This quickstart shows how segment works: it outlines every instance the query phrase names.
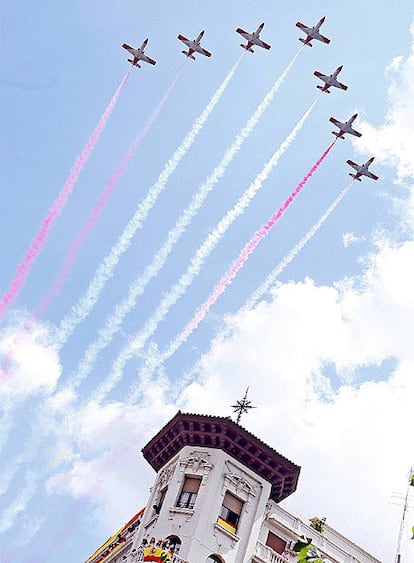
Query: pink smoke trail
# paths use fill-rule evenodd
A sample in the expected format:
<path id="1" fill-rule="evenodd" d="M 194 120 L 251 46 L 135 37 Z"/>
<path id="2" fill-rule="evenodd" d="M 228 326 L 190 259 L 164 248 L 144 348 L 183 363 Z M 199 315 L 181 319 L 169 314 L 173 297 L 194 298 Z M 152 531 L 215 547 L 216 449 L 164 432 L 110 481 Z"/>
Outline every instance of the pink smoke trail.
<path id="1" fill-rule="evenodd" d="M 70 249 L 59 271 L 56 276 L 52 287 L 48 293 L 42 299 L 35 312 L 36 317 L 43 316 L 47 311 L 53 299 L 57 297 L 61 291 L 68 276 L 77 259 L 80 250 L 89 234 L 92 230 L 113 191 L 126 169 L 129 162 L 154 123 L 164 105 L 168 99 L 184 68 L 184 63 L 174 77 L 152 113 L 124 155 L 119 165 L 105 187 L 92 213 L 83 225 L 77 237 L 71 244 Z"/>
<path id="2" fill-rule="evenodd" d="M 9 290 L 3 295 L 0 301 L 0 320 L 4 315 L 8 307 L 14 302 L 23 286 L 30 271 L 32 264 L 38 256 L 47 240 L 51 228 L 55 220 L 61 213 L 67 200 L 71 193 L 80 173 L 87 161 L 103 130 L 113 110 L 132 69 L 130 69 L 125 75 L 99 121 L 95 129 L 80 154 L 76 159 L 70 174 L 57 198 L 53 204 L 49 209 L 46 216 L 37 233 L 31 243 L 27 252 L 22 261 L 17 267 L 17 271 L 11 282 Z"/>
<path id="3" fill-rule="evenodd" d="M 260 227 L 242 250 L 239 256 L 234 262 L 218 283 L 209 297 L 200 307 L 194 316 L 179 335 L 172 341 L 163 356 L 163 360 L 171 356 L 186 340 L 204 318 L 211 307 L 226 288 L 233 280 L 239 270 L 244 266 L 250 255 L 261 241 L 271 230 L 297 196 L 302 190 L 306 184 L 325 159 L 335 144 L 335 139 L 329 146 L 304 177 L 277 211 L 271 216 L 269 220 Z"/>

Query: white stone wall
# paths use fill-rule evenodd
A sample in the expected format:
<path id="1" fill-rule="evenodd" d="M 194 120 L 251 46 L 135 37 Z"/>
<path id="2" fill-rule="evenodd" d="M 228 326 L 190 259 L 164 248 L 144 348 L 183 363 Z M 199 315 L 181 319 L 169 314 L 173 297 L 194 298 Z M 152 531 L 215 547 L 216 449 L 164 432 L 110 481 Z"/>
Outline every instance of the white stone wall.
<path id="1" fill-rule="evenodd" d="M 247 551 L 253 553 L 261 526 L 266 504 L 270 494 L 270 484 L 235 459 L 221 450 L 213 448 L 185 446 L 158 474 L 151 493 L 134 546 L 138 547 L 144 538 L 148 541 L 154 536 L 157 540 L 174 534 L 183 541 L 179 553 L 181 557 L 193 563 L 202 563 L 211 554 L 221 555 L 227 563 L 245 563 Z M 226 490 L 230 492 L 244 503 L 236 535 L 216 524 Z M 177 508 L 176 504 L 186 475 L 202 478 L 194 509 Z M 160 512 L 157 516 L 152 507 L 157 501 L 161 491 L 167 485 L 168 489 Z"/>

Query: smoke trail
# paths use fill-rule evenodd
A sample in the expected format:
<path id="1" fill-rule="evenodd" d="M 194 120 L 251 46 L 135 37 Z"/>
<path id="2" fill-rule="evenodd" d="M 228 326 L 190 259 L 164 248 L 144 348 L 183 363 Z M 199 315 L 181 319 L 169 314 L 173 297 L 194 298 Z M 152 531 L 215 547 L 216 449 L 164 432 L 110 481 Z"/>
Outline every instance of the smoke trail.
<path id="1" fill-rule="evenodd" d="M 342 200 L 353 185 L 353 180 L 339 195 L 320 218 L 303 237 L 279 263 L 259 287 L 239 310 L 236 315 L 243 311 L 247 311 L 254 307 L 259 300 L 270 288 L 275 282 L 277 278 L 297 255 L 315 235 Z M 142 382 L 148 380 L 157 368 L 161 366 L 163 362 L 169 358 L 172 354 L 167 350 L 165 354 L 154 353 L 148 354 L 145 359 L 145 364 L 140 370 L 140 385 L 142 388 Z M 128 396 L 128 402 L 134 405 L 140 393 L 140 388 L 135 389 L 133 388 Z"/>
<path id="2" fill-rule="evenodd" d="M 122 158 L 121 162 L 106 185 L 92 213 L 85 222 L 77 237 L 71 244 L 69 252 L 64 261 L 55 279 L 52 287 L 48 294 L 43 297 L 36 311 L 35 316 L 38 317 L 44 315 L 53 299 L 59 294 L 71 269 L 77 260 L 78 254 L 87 236 L 89 235 L 114 189 L 118 183 L 128 164 L 155 121 L 164 105 L 168 99 L 184 68 L 184 63 L 173 79 L 150 116 Z"/>
<path id="3" fill-rule="evenodd" d="M 304 236 L 290 251 L 279 263 L 274 269 L 266 278 L 262 284 L 255 290 L 240 310 L 241 311 L 246 311 L 254 307 L 262 296 L 267 293 L 278 277 L 297 255 L 307 244 L 322 226 L 350 189 L 353 183 L 352 181 L 338 196 L 316 223 L 311 228 Z"/>
<path id="4" fill-rule="evenodd" d="M 49 210 L 38 231 L 31 243 L 27 252 L 22 261 L 17 267 L 17 272 L 11 282 L 9 290 L 3 295 L 0 301 L 0 320 L 5 313 L 7 308 L 14 302 L 25 282 L 33 263 L 38 256 L 47 240 L 51 228 L 55 220 L 61 213 L 71 193 L 80 173 L 87 161 L 105 126 L 109 117 L 113 110 L 132 69 L 130 69 L 125 75 L 99 121 L 96 127 L 84 148 L 76 159 L 74 165 L 68 178 L 57 198 Z"/>
<path id="5" fill-rule="evenodd" d="M 242 54 L 215 93 L 206 107 L 193 124 L 191 129 L 173 155 L 167 162 L 157 180 L 149 190 L 145 198 L 139 205 L 134 215 L 128 223 L 118 240 L 95 273 L 85 293 L 62 321 L 57 331 L 56 336 L 61 345 L 65 343 L 75 328 L 90 312 L 98 300 L 106 282 L 110 279 L 121 256 L 129 247 L 136 232 L 143 224 L 149 212 L 155 204 L 158 197 L 165 187 L 169 179 L 182 159 L 187 153 L 204 126 L 207 119 L 220 99 L 233 76 L 243 56 Z"/>
<path id="6" fill-rule="evenodd" d="M 26 483 L 25 487 L 21 488 L 16 498 L 4 512 L 0 518 L 0 534 L 12 527 L 15 520 L 20 513 L 24 511 L 28 502 L 33 495 L 35 490 L 38 479 L 38 475 L 33 472 L 28 471 L 26 474 Z"/>
<path id="7" fill-rule="evenodd" d="M 79 385 L 92 369 L 98 353 L 108 345 L 116 332 L 120 330 L 123 320 L 136 304 L 137 297 L 143 293 L 147 284 L 155 277 L 165 263 L 174 246 L 180 238 L 189 224 L 204 202 L 208 195 L 223 175 L 244 142 L 249 136 L 273 98 L 298 56 L 299 52 L 292 60 L 272 87 L 246 124 L 240 131 L 220 162 L 200 187 L 188 206 L 183 212 L 173 228 L 168 233 L 165 241 L 143 273 L 130 285 L 127 297 L 117 306 L 112 314 L 106 321 L 104 328 L 100 330 L 98 339 L 89 346 L 77 369 L 74 384 Z M 275 154 L 269 168 L 274 167 L 277 161 L 297 134 L 312 110 L 317 100 L 315 100 Z M 249 201 L 255 194 L 259 186 L 259 182 L 257 182 L 243 200 L 244 204 L 243 211 Z M 232 222 L 237 215 L 235 212 Z"/>
<path id="8" fill-rule="evenodd" d="M 170 309 L 185 292 L 188 287 L 199 273 L 205 261 L 219 242 L 236 218 L 243 213 L 283 154 L 296 136 L 320 98 L 320 93 L 286 138 L 268 161 L 249 187 L 234 206 L 219 222 L 199 248 L 192 259 L 188 268 L 171 290 L 165 295 L 152 316 L 141 331 L 135 335 L 118 356 L 112 366 L 110 376 L 104 381 L 96 392 L 100 397 L 104 397 L 122 377 L 123 369 L 127 361 L 143 348 L 146 342 L 153 334 Z"/>
<path id="9" fill-rule="evenodd" d="M 250 255 L 261 241 L 271 230 L 276 223 L 282 216 L 286 210 L 305 186 L 308 181 L 319 167 L 332 149 L 336 142 L 335 139 L 329 146 L 300 182 L 281 206 L 271 217 L 268 221 L 261 226 L 242 250 L 239 256 L 234 262 L 218 283 L 209 297 L 200 307 L 194 316 L 179 335 L 172 341 L 162 356 L 163 360 L 167 359 L 172 356 L 198 326 L 204 318 L 211 307 L 225 290 L 227 286 L 231 283 L 239 270 L 244 266 Z"/>

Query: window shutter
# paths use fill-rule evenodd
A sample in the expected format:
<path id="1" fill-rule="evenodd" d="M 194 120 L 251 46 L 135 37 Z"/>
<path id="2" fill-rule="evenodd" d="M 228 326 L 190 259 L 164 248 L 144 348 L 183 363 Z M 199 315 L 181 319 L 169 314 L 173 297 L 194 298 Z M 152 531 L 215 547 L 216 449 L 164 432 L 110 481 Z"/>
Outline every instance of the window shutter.
<path id="1" fill-rule="evenodd" d="M 201 479 L 193 477 L 187 477 L 189 476 L 185 477 L 185 480 L 182 491 L 184 492 L 193 493 L 197 493 L 199 489 L 201 483 Z"/>
<path id="2" fill-rule="evenodd" d="M 235 513 L 235 514 L 240 515 L 242 510 L 243 504 L 243 502 L 228 492 L 226 492 L 224 498 L 223 502 L 223 506 Z"/>
<path id="3" fill-rule="evenodd" d="M 275 534 L 269 531 L 268 536 L 266 541 L 266 545 L 271 548 L 271 549 L 277 553 L 282 554 L 286 547 L 287 542 L 283 540 Z"/>

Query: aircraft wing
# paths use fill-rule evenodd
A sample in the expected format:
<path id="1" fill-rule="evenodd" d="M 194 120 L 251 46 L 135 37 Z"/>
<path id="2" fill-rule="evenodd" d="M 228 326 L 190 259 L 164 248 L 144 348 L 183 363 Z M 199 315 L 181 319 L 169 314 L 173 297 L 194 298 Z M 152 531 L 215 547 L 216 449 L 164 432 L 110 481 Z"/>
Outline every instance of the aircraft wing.
<path id="1" fill-rule="evenodd" d="M 141 55 L 141 60 L 147 63 L 154 65 L 156 64 L 156 61 L 145 55 Z"/>
<path id="2" fill-rule="evenodd" d="M 300 22 L 297 22 L 296 24 L 296 28 L 297 27 L 303 31 L 307 34 L 312 29 Z"/>
<path id="3" fill-rule="evenodd" d="M 367 177 L 374 180 L 378 180 L 380 178 L 368 170 L 366 172 L 366 176 L 369 176 Z"/>
<path id="4" fill-rule="evenodd" d="M 180 34 L 178 35 L 178 39 L 184 43 L 188 46 L 188 44 L 190 41 L 189 39 L 184 36 Z"/>
<path id="5" fill-rule="evenodd" d="M 349 165 L 356 170 L 358 170 L 359 166 L 359 165 L 351 160 L 347 160 L 347 164 Z"/>
<path id="6" fill-rule="evenodd" d="M 257 41 L 257 45 L 268 50 L 272 47 L 271 46 L 263 41 L 259 39 Z"/>
<path id="7" fill-rule="evenodd" d="M 133 55 L 136 51 L 137 50 L 125 43 L 121 46 Z"/>
<path id="8" fill-rule="evenodd" d="M 315 71 L 314 74 L 316 77 L 321 78 L 328 78 L 328 76 L 318 71 Z"/>
<path id="9" fill-rule="evenodd" d="M 328 120 L 336 126 L 340 128 L 343 126 L 343 123 L 342 123 L 335 118 L 333 117 L 332 117 Z"/>
<path id="10" fill-rule="evenodd" d="M 247 38 L 246 36 L 251 34 L 240 28 L 238 28 L 237 27 L 236 32 L 240 34 L 245 38 Z"/>
<path id="11" fill-rule="evenodd" d="M 341 89 L 343 90 L 347 90 L 348 88 L 348 86 L 342 83 L 338 82 L 335 85 L 336 87 Z"/>
<path id="12" fill-rule="evenodd" d="M 316 37 L 315 35 L 315 39 L 316 39 L 326 44 L 328 44 L 330 43 L 330 39 L 318 33 Z"/>
<path id="13" fill-rule="evenodd" d="M 204 55 L 208 57 L 212 56 L 211 55 L 211 53 L 205 49 L 200 47 L 200 51 L 199 52 Z"/>
<path id="14" fill-rule="evenodd" d="M 350 128 L 350 131 L 346 131 L 353 135 L 357 137 L 361 137 L 362 135 L 361 133 L 352 128 Z"/>

